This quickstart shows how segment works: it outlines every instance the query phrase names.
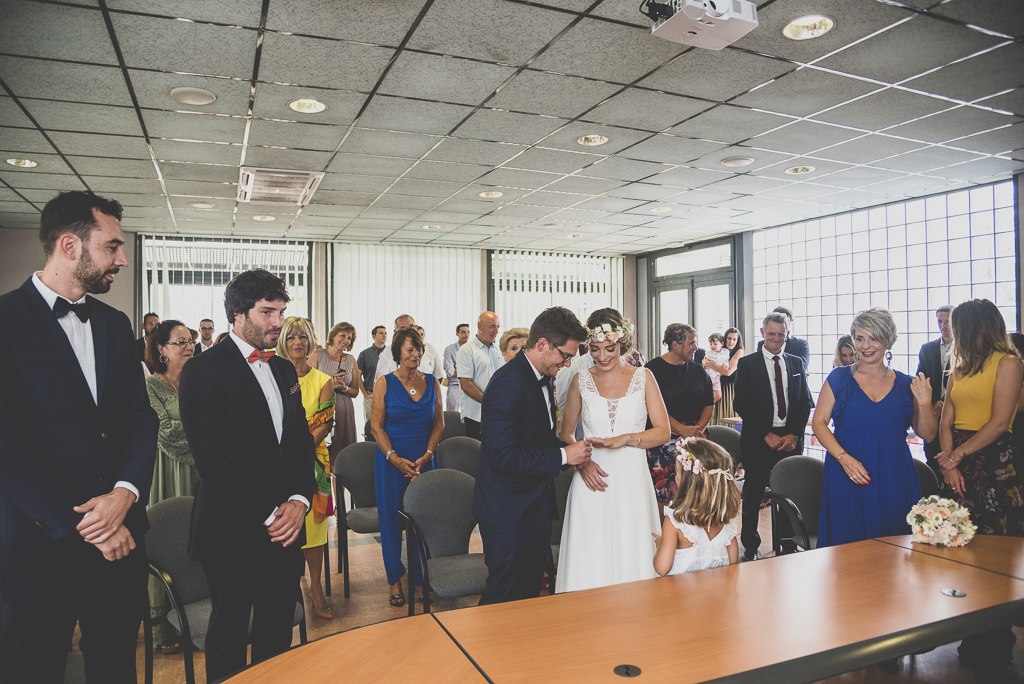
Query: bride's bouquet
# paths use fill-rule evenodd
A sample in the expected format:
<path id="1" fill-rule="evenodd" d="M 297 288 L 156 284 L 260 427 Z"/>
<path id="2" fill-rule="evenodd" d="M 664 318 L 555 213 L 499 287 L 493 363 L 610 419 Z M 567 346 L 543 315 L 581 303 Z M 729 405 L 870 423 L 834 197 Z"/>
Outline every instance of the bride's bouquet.
<path id="1" fill-rule="evenodd" d="M 952 500 L 932 495 L 921 499 L 909 512 L 906 519 L 911 526 L 914 542 L 930 544 L 942 547 L 957 547 L 966 545 L 974 536 L 977 526 L 971 524 L 968 510 Z"/>

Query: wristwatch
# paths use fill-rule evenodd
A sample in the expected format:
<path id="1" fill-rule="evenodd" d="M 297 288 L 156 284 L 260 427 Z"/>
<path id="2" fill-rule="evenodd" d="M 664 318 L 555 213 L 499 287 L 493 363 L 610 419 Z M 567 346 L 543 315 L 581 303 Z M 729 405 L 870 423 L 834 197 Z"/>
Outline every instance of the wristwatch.
<path id="1" fill-rule="evenodd" d="M 434 451 L 427 449 L 425 453 L 429 453 L 432 458 L 434 455 Z"/>

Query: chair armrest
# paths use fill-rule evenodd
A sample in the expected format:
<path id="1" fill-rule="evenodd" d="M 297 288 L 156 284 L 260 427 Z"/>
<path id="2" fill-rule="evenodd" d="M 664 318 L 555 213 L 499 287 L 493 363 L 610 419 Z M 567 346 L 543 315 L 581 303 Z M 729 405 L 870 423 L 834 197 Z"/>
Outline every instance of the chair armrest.
<path id="1" fill-rule="evenodd" d="M 802 536 L 804 543 L 803 547 L 807 550 L 811 549 L 810 539 L 806 524 L 798 506 L 790 499 L 786 497 L 767 490 L 767 495 L 775 505 L 778 505 L 780 509 L 784 510 L 791 520 L 795 522 L 797 527 L 796 531 Z"/>

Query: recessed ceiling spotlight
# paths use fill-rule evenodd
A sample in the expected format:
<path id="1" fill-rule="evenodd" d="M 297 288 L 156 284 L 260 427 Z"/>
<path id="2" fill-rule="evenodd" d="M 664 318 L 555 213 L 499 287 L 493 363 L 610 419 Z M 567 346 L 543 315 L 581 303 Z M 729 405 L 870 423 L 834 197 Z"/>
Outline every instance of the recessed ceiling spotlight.
<path id="1" fill-rule="evenodd" d="M 424 225 L 423 224 L 422 229 L 427 230 L 440 230 L 441 226 L 440 225 L 432 224 L 427 224 L 429 225 Z"/>
<path id="2" fill-rule="evenodd" d="M 755 162 L 754 158 L 743 156 L 736 156 L 723 159 L 720 163 L 724 166 L 732 168 L 747 166 Z"/>
<path id="3" fill-rule="evenodd" d="M 190 205 L 191 207 L 199 209 L 211 209 L 216 207 L 216 204 L 212 202 L 191 202 Z"/>
<path id="4" fill-rule="evenodd" d="M 270 222 L 276 220 L 276 216 L 264 215 L 253 215 L 252 219 L 259 222 Z"/>
<path id="5" fill-rule="evenodd" d="M 583 234 L 577 233 L 571 233 L 566 236 L 570 239 L 578 239 L 583 238 Z"/>
<path id="6" fill-rule="evenodd" d="M 546 228 L 557 229 L 561 228 L 564 226 L 560 223 L 546 223 L 542 226 Z"/>
<path id="7" fill-rule="evenodd" d="M 652 213 L 660 214 L 672 212 L 672 207 L 663 206 L 659 207 L 655 207 L 648 210 Z"/>
<path id="8" fill-rule="evenodd" d="M 784 173 L 791 175 L 798 175 L 810 173 L 814 171 L 816 167 L 808 166 L 795 166 L 785 170 Z"/>
<path id="9" fill-rule="evenodd" d="M 288 107 L 294 111 L 306 114 L 314 114 L 322 112 L 327 109 L 327 105 L 314 99 L 308 98 L 299 99 L 289 102 Z"/>
<path id="10" fill-rule="evenodd" d="M 197 88 L 187 87 L 173 88 L 170 92 L 171 97 L 180 103 L 195 106 L 203 106 L 213 103 L 217 98 L 215 94 L 209 91 Z"/>
<path id="11" fill-rule="evenodd" d="M 583 135 L 577 139 L 577 143 L 584 146 L 599 146 L 609 142 L 609 138 L 602 135 Z"/>
<path id="12" fill-rule="evenodd" d="M 824 15 L 815 14 L 800 17 L 792 20 L 782 29 L 782 34 L 787 38 L 798 41 L 811 39 L 819 37 L 830 31 L 835 25 L 835 19 Z"/>
<path id="13" fill-rule="evenodd" d="M 26 168 L 33 168 L 38 166 L 38 163 L 34 161 L 26 159 L 10 158 L 6 159 L 6 163 L 14 166 Z"/>
<path id="14" fill-rule="evenodd" d="M 499 198 L 503 196 L 503 193 L 499 191 L 485 191 L 478 193 L 478 196 L 485 198 Z"/>

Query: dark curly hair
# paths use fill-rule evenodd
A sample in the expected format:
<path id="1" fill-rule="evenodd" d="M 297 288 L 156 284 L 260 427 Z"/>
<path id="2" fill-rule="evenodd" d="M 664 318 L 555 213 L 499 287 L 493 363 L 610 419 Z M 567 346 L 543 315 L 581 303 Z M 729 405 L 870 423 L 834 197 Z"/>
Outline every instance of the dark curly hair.
<path id="1" fill-rule="evenodd" d="M 58 238 L 63 234 L 70 233 L 80 238 L 83 242 L 87 243 L 91 232 L 97 228 L 96 222 L 92 209 L 96 209 L 101 213 L 121 220 L 123 211 L 119 201 L 103 198 L 91 192 L 79 191 L 62 192 L 48 202 L 41 213 L 39 238 L 47 258 L 52 255 Z"/>
<path id="2" fill-rule="evenodd" d="M 168 344 L 172 330 L 179 326 L 188 328 L 182 321 L 172 319 L 163 321 L 156 327 L 146 342 L 145 359 L 146 364 L 151 368 L 154 373 L 162 373 L 167 371 L 167 366 L 166 362 L 161 360 L 161 355 L 157 347 Z"/>
<path id="3" fill-rule="evenodd" d="M 290 299 L 283 279 L 263 269 L 251 269 L 234 276 L 226 287 L 224 297 L 225 310 L 229 328 L 235 324 L 235 315 L 240 314 L 247 315 L 250 310 L 254 308 L 257 301 L 264 300 L 269 302 L 280 301 L 288 303 Z"/>
<path id="4" fill-rule="evenodd" d="M 401 350 L 407 340 L 411 342 L 414 347 L 422 352 L 425 348 L 421 334 L 414 328 L 407 328 L 396 331 L 391 346 L 391 352 L 395 363 L 399 363 L 401 356 Z"/>
<path id="5" fill-rule="evenodd" d="M 533 349 L 540 339 L 546 339 L 549 344 L 557 348 L 565 344 L 570 338 L 582 344 L 586 342 L 588 335 L 586 328 L 582 325 L 574 313 L 564 307 L 556 306 L 544 310 L 536 317 L 531 326 L 526 348 Z"/>

